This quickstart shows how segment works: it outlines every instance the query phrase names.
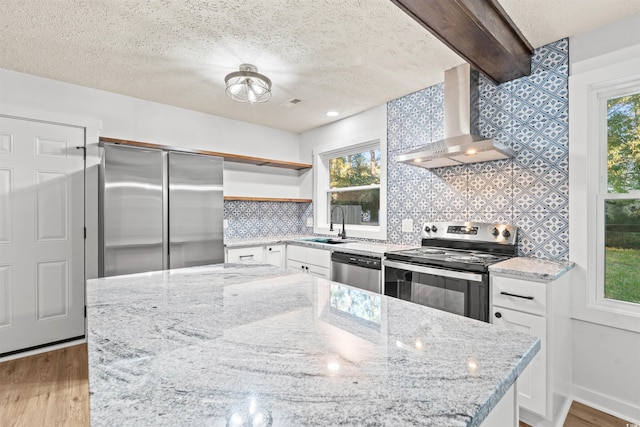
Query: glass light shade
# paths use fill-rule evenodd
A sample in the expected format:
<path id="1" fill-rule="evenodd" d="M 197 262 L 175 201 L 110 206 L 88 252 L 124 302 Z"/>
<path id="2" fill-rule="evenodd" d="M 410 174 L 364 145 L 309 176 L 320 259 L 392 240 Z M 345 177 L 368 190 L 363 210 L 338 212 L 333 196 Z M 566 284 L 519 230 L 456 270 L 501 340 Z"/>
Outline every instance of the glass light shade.
<path id="1" fill-rule="evenodd" d="M 232 100 L 247 103 L 259 103 L 268 101 L 271 97 L 271 89 L 272 83 L 267 77 L 257 72 L 257 68 L 250 64 L 243 64 L 239 66 L 239 71 L 228 74 L 225 78 L 226 88 L 226 93 Z"/>

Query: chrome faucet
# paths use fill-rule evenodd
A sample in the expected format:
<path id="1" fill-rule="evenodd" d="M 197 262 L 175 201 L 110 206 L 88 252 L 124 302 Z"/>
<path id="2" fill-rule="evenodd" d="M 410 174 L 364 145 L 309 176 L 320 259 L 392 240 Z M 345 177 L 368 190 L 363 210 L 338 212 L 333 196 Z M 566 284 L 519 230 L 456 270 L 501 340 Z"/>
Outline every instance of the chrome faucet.
<path id="1" fill-rule="evenodd" d="M 347 235 L 346 236 L 345 223 L 345 214 L 343 209 L 341 206 L 337 205 L 332 208 L 330 214 L 330 226 L 329 231 L 334 231 L 333 226 L 333 211 L 337 208 L 339 208 L 342 213 L 342 231 L 338 234 L 342 239 L 346 239 Z"/>

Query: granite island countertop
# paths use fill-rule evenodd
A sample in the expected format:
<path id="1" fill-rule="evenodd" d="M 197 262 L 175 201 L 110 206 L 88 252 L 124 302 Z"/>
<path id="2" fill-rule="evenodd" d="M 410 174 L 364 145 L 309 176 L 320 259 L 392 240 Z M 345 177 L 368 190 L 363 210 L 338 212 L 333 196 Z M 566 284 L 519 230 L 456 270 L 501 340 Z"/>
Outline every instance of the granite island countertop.
<path id="1" fill-rule="evenodd" d="M 276 267 L 261 265 L 222 264 L 91 280 L 87 284 L 87 305 L 91 425 L 182 426 L 226 426 L 228 421 L 238 421 L 248 413 L 273 419 L 273 426 L 479 426 L 540 348 L 539 339 L 467 318 Z"/>

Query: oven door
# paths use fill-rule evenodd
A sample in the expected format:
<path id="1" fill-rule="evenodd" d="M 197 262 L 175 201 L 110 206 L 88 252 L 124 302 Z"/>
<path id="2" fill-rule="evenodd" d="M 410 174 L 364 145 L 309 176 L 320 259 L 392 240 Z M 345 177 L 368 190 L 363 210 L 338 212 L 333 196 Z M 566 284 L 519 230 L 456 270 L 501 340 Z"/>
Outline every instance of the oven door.
<path id="1" fill-rule="evenodd" d="M 384 260 L 384 291 L 386 295 L 479 320 L 489 322 L 489 313 L 488 274 L 449 270 L 418 265 L 389 260 Z"/>

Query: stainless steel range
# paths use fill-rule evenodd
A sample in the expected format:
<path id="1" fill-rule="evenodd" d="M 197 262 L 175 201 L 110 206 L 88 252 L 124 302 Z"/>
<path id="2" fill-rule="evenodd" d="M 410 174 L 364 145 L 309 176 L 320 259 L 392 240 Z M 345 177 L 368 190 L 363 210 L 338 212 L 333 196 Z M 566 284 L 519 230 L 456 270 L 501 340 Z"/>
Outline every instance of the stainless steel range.
<path id="1" fill-rule="evenodd" d="M 385 253 L 384 268 L 384 294 L 487 322 L 489 321 L 489 277 L 488 266 L 517 255 L 517 227 L 505 224 L 466 222 L 437 222 L 424 224 L 421 234 L 423 247 L 412 249 Z"/>

